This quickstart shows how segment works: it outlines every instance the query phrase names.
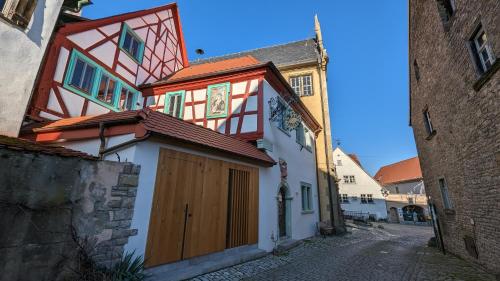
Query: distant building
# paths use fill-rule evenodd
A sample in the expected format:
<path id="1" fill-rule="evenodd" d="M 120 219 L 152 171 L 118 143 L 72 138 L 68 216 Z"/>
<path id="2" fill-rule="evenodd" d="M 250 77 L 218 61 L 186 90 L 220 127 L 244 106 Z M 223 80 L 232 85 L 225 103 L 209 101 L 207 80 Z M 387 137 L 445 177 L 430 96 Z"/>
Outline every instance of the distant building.
<path id="1" fill-rule="evenodd" d="M 419 222 L 423 223 L 429 221 L 429 215 L 425 190 L 418 157 L 414 157 L 409 159 L 381 167 L 374 177 L 379 183 L 383 185 L 386 192 L 386 202 L 387 212 L 390 222 L 399 223 L 412 223 Z"/>
<path id="2" fill-rule="evenodd" d="M 377 220 L 387 218 L 385 199 L 382 192 L 382 186 L 375 180 L 363 169 L 359 160 L 355 154 L 347 154 L 338 147 L 333 152 L 333 157 L 339 182 L 338 183 L 342 209 L 347 216 L 354 215 L 358 215 L 370 217 Z"/>
<path id="3" fill-rule="evenodd" d="M 327 68 L 329 57 L 323 44 L 322 34 L 318 18 L 315 16 L 315 37 L 309 39 L 251 50 L 222 56 L 192 61 L 191 64 L 196 64 L 219 61 L 231 58 L 242 57 L 250 55 L 262 62 L 272 61 L 276 66 L 314 117 L 321 125 L 323 130 L 317 137 L 316 141 L 317 155 L 317 173 L 319 189 L 319 198 L 321 221 L 327 221 L 332 220 L 338 231 L 343 231 L 343 219 L 340 213 L 340 207 L 332 157 L 333 155 L 328 98 L 327 79 Z"/>
<path id="4" fill-rule="evenodd" d="M 17 136 L 23 121 L 27 107 L 34 89 L 36 79 L 48 44 L 62 8 L 74 12 L 79 12 L 82 6 L 91 1 L 63 0 L 31 1 L 5 0 L 0 2 L 0 78 L 0 135 Z"/>
<path id="5" fill-rule="evenodd" d="M 476 263 L 495 273 L 500 275 L 500 215 L 500 124 L 500 19 L 500 0 L 439 0 L 435 1 L 410 1 L 409 10 L 410 118 L 421 163 L 430 204 L 435 207 L 440 232 L 439 237 L 444 250 Z"/>

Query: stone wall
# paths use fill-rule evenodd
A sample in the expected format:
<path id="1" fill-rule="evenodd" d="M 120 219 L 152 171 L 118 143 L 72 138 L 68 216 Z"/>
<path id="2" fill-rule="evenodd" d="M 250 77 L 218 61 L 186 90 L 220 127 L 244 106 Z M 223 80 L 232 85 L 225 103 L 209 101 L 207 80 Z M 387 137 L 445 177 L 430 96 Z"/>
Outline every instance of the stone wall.
<path id="1" fill-rule="evenodd" d="M 63 157 L 5 149 L 0 149 L 0 241 L 0 280 L 75 280 L 71 277 L 78 268 L 78 247 L 84 247 L 86 252 L 100 265 L 109 266 L 120 259 L 129 236 L 137 234 L 137 230 L 130 228 L 137 188 L 140 167 L 132 164 L 105 161 L 87 160 L 76 157 Z"/>
<path id="2" fill-rule="evenodd" d="M 439 1 L 429 0 L 423 1 L 411 0 L 410 5 L 410 43 L 411 121 L 420 158 L 427 193 L 431 203 L 436 205 L 446 250 L 467 260 L 477 263 L 491 272 L 500 273 L 500 215 L 500 164 L 498 160 L 500 151 L 500 74 L 499 69 L 500 59 L 500 2 L 496 0 L 455 0 L 457 9 L 449 21 L 444 23 L 439 13 L 438 5 Z M 469 49 L 469 41 L 480 22 L 483 26 L 497 60 L 492 72 L 482 76 L 479 74 Z M 438 181 L 441 177 L 446 180 L 453 208 L 445 211 Z M 433 127 L 437 130 L 434 135 L 428 135 L 425 128 L 423 114 L 425 108 L 429 109 Z M 466 249 L 464 241 L 465 236 L 474 238 L 477 247 L 478 257 L 473 257 Z"/>

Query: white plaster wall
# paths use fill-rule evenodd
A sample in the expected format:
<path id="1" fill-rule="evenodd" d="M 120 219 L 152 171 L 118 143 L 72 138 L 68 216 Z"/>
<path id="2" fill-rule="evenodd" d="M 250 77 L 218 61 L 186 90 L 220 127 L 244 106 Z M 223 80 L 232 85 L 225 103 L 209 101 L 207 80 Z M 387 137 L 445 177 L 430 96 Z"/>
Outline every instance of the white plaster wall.
<path id="1" fill-rule="evenodd" d="M 17 136 L 32 92 L 37 74 L 45 51 L 61 7 L 63 0 L 47 0 L 45 1 L 39 1 L 29 24 L 26 29 L 21 29 L 1 19 L 0 28 L 0 53 L 1 57 L 0 70 L 0 134 L 4 134 L 12 136 Z"/>
<path id="2" fill-rule="evenodd" d="M 384 187 L 392 194 L 397 194 L 396 189 L 397 186 L 400 194 L 406 194 L 412 192 L 410 193 L 417 194 L 425 194 L 425 188 L 422 180 L 417 180 L 415 181 L 385 185 L 387 186 Z"/>
<path id="3" fill-rule="evenodd" d="M 386 203 L 381 191 L 382 186 L 367 173 L 350 157 L 339 148 L 336 148 L 333 152 L 333 157 L 336 170 L 338 176 L 341 181 L 338 183 L 339 187 L 339 194 L 348 194 L 349 198 L 349 203 L 341 203 L 341 209 L 348 211 L 355 211 L 376 214 L 378 219 L 382 219 L 387 218 Z M 372 194 L 374 203 L 368 204 L 361 204 L 361 194 Z M 352 184 L 348 184 L 344 183 L 343 178 L 344 175 L 354 175 L 355 177 L 356 183 Z M 358 200 L 352 200 L 351 196 L 356 196 Z M 338 160 L 341 160 L 342 165 L 338 165 Z"/>
<path id="4" fill-rule="evenodd" d="M 269 121 L 269 113 L 268 100 L 273 97 L 278 96 L 278 94 L 267 81 L 264 81 L 264 139 L 272 143 L 273 147 L 273 151 L 268 153 L 277 163 L 280 157 L 288 163 L 288 175 L 287 180 L 291 197 L 291 239 L 303 239 L 315 235 L 317 222 L 319 221 L 319 215 L 316 170 L 314 147 L 312 153 L 305 149 L 300 150 L 300 146 L 296 143 L 295 136 L 295 131 L 291 131 L 290 137 Z M 260 168 L 260 185 L 259 204 L 260 208 L 259 217 L 259 248 L 269 251 L 275 246 L 271 238 L 272 234 L 275 238 L 278 236 L 278 213 L 277 196 L 281 179 L 281 175 L 279 165 L 276 165 L 269 169 Z M 313 212 L 306 214 L 302 213 L 301 191 L 300 182 L 305 182 L 311 184 L 312 188 L 313 202 Z"/>

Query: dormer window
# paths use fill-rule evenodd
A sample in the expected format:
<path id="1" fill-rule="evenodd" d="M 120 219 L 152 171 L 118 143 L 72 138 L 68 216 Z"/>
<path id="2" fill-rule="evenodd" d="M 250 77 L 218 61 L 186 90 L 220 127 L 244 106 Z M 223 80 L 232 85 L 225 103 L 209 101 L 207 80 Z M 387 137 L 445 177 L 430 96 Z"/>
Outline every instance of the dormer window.
<path id="1" fill-rule="evenodd" d="M 122 30 L 120 41 L 120 48 L 138 63 L 142 63 L 142 61 L 144 50 L 144 43 L 136 33 L 126 24 L 124 24 Z"/>

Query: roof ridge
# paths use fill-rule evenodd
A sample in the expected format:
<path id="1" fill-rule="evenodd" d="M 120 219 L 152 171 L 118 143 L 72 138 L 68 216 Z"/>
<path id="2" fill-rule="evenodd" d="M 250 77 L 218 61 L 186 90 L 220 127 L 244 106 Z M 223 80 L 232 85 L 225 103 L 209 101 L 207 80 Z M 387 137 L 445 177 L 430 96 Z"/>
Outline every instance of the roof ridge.
<path id="1" fill-rule="evenodd" d="M 190 63 L 194 63 L 201 62 L 205 60 L 212 60 L 219 59 L 224 57 L 240 55 L 242 54 L 251 52 L 263 49 L 267 49 L 282 46 L 300 42 L 305 41 L 312 40 L 316 39 L 314 37 L 310 37 L 310 38 L 288 42 L 286 43 L 276 44 L 268 46 L 256 48 L 243 51 L 231 53 L 223 55 L 215 56 L 196 60 L 190 61 Z"/>
<path id="2" fill-rule="evenodd" d="M 419 161 L 418 156 L 415 156 L 410 158 L 402 160 L 401 160 L 397 162 L 391 164 L 385 165 L 381 167 L 380 167 L 379 171 L 383 168 L 392 166 L 403 162 L 417 158 Z"/>

